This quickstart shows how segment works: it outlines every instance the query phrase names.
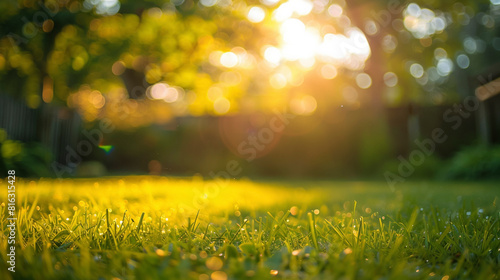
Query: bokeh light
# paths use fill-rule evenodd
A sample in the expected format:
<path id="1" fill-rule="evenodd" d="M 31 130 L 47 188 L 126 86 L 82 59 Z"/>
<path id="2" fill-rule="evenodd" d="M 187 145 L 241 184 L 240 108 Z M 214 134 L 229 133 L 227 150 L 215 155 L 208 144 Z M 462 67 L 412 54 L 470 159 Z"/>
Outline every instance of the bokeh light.
<path id="1" fill-rule="evenodd" d="M 255 6 L 251 8 L 250 8 L 247 15 L 248 20 L 254 23 L 256 23 L 260 22 L 264 20 L 266 14 L 264 10 L 261 7 Z"/>
<path id="2" fill-rule="evenodd" d="M 325 64 L 327 65 L 322 66 L 321 70 L 321 74 L 323 78 L 328 79 L 334 79 L 338 74 L 336 67 L 330 64 Z"/>
<path id="3" fill-rule="evenodd" d="M 397 85 L 398 83 L 398 78 L 396 74 L 392 72 L 388 72 L 384 74 L 384 81 L 385 85 L 389 87 L 393 87 Z"/>
<path id="4" fill-rule="evenodd" d="M 214 109 L 217 114 L 225 114 L 229 111 L 230 107 L 230 101 L 223 97 L 220 97 L 216 99 L 214 103 Z"/>
<path id="5" fill-rule="evenodd" d="M 238 63 L 238 59 L 237 55 L 232 52 L 225 52 L 227 53 L 223 53 L 220 58 L 220 63 L 225 67 L 230 68 L 235 67 Z"/>
<path id="6" fill-rule="evenodd" d="M 368 74 L 364 73 L 361 73 L 356 76 L 356 82 L 359 88 L 360 87 L 362 89 L 368 89 L 372 84 L 372 80 L 370 76 Z"/>
<path id="7" fill-rule="evenodd" d="M 299 115 L 310 115 L 315 112 L 315 111 L 317 107 L 317 103 L 316 99 L 312 96 L 308 95 L 305 95 L 300 97 L 292 99 L 290 102 L 290 108 L 293 113 Z"/>

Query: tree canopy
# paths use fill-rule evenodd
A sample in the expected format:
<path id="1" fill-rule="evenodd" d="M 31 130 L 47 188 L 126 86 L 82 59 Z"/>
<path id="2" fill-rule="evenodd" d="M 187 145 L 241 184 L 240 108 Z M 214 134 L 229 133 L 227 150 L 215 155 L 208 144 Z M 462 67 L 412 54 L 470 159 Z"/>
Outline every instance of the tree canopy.
<path id="1" fill-rule="evenodd" d="M 201 0 L 143 1 L 93 0 L 9 1 L 0 2 L 0 80 L 2 92 L 23 98 L 30 107 L 35 108 L 49 103 L 76 108 L 87 122 L 105 117 L 112 118 L 118 126 L 125 127 L 167 122 L 174 116 L 241 113 L 279 109 L 306 116 L 334 107 L 357 109 L 367 106 L 395 106 L 412 102 L 423 104 L 441 104 L 453 101 L 462 95 L 471 94 L 467 80 L 487 67 L 497 58 L 500 47 L 497 24 L 500 11 L 500 2 L 495 0 L 454 2 L 419 0 L 409 3 L 398 1 L 290 0 L 285 1 Z"/>

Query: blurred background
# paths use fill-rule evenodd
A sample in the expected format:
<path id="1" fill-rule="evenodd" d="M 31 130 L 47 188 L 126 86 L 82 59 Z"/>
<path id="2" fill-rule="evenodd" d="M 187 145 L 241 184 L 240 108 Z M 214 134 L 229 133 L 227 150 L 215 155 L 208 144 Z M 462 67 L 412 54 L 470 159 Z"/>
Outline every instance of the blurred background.
<path id="1" fill-rule="evenodd" d="M 276 0 L 83 0 L 4 0 L 0 5 L 0 173 L 12 168 L 24 177 L 83 177 L 132 174 L 211 177 L 226 171 L 231 177 L 290 178 L 384 179 L 388 173 L 410 179 L 494 179 L 500 176 L 500 1 L 450 1 Z M 401 173 L 401 167 L 409 165 L 413 171 Z M 436 132 L 445 140 L 436 142 Z"/>

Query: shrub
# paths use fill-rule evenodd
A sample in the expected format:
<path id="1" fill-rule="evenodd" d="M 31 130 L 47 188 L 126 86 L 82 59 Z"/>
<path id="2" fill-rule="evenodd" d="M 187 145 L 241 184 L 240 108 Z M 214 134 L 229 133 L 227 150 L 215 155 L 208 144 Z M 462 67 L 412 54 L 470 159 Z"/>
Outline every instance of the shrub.
<path id="1" fill-rule="evenodd" d="M 488 146 L 471 146 L 463 149 L 456 154 L 443 169 L 440 175 L 441 179 L 454 180 L 479 180 L 500 178 L 500 146 L 486 147 Z"/>
<path id="2" fill-rule="evenodd" d="M 49 168 L 52 157 L 51 153 L 39 143 L 24 143 L 13 140 L 7 140 L 6 132 L 0 129 L 0 177 L 6 176 L 8 170 L 15 170 L 19 176 L 28 177 L 47 177 L 52 175 Z"/>

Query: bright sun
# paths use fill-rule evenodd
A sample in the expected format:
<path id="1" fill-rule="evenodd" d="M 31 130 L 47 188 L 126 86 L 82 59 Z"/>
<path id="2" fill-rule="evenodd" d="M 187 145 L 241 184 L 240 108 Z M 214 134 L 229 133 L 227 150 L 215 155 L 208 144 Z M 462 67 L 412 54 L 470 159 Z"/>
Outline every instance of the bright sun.
<path id="1" fill-rule="evenodd" d="M 369 57 L 371 52 L 370 47 L 364 33 L 357 28 L 353 27 L 348 29 L 345 34 L 339 34 L 327 33 L 323 37 L 315 27 L 307 27 L 301 20 L 294 18 L 290 18 L 281 23 L 280 31 L 282 42 L 278 49 L 270 47 L 266 49 L 264 56 L 270 63 L 275 64 L 282 59 L 289 61 L 300 61 L 301 64 L 307 67 L 312 67 L 316 59 L 318 59 L 325 63 L 331 63 L 337 66 L 343 66 L 353 70 L 359 70 L 363 68 L 365 62 Z"/>
<path id="2" fill-rule="evenodd" d="M 367 40 L 363 32 L 357 28 L 350 26 L 344 29 L 344 34 L 325 33 L 321 33 L 316 26 L 308 26 L 299 18 L 306 15 L 311 12 L 311 7 L 307 6 L 308 1 L 298 0 L 291 0 L 284 3 L 274 11 L 274 19 L 278 24 L 281 40 L 279 46 L 265 46 L 263 56 L 272 65 L 277 66 L 283 61 L 299 61 L 301 65 L 307 68 L 314 66 L 317 60 L 338 67 L 345 67 L 352 70 L 359 70 L 363 69 L 365 61 L 369 58 L 371 51 Z M 344 16 L 341 8 L 331 12 L 334 17 Z M 299 17 L 294 19 L 293 15 Z"/>

